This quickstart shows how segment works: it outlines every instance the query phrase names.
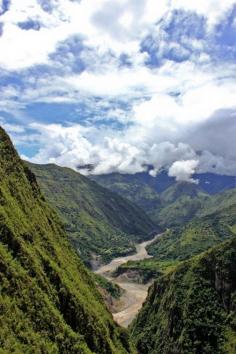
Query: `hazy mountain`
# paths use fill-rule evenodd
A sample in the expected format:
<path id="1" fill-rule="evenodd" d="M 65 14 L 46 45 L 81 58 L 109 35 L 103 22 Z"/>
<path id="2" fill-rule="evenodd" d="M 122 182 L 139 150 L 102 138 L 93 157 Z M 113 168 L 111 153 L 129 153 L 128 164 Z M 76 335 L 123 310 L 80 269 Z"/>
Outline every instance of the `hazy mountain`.
<path id="1" fill-rule="evenodd" d="M 235 176 L 224 176 L 212 174 L 211 173 L 194 175 L 193 178 L 199 180 L 198 184 L 186 182 L 177 182 L 164 171 L 162 171 L 155 178 L 148 173 L 139 173 L 132 175 L 114 173 L 105 175 L 93 176 L 90 177 L 102 185 L 106 185 L 110 189 L 120 194 L 125 196 L 138 205 L 143 208 L 154 222 L 164 227 L 173 227 L 187 222 L 193 218 L 203 206 L 210 197 L 212 195 L 235 188 Z"/>
<path id="2" fill-rule="evenodd" d="M 123 186 L 131 184 L 135 184 L 139 186 L 147 185 L 159 194 L 166 190 L 167 188 L 176 183 L 175 178 L 168 176 L 167 172 L 163 170 L 155 177 L 150 175 L 149 172 L 145 172 L 133 174 L 124 174 L 114 173 L 102 175 L 91 175 L 91 178 L 103 185 L 105 184 L 111 189 L 116 189 L 116 191 L 119 191 L 119 183 L 121 184 L 120 189 L 122 195 Z M 229 189 L 236 187 L 236 176 L 229 176 L 221 175 L 210 173 L 203 173 L 201 174 L 194 174 L 193 177 L 194 179 L 198 180 L 199 187 L 205 192 L 209 194 L 215 194 L 223 191 Z"/>
<path id="3" fill-rule="evenodd" d="M 27 164 L 35 174 L 39 184 L 43 192 L 51 204 L 58 212 L 64 222 L 66 230 L 73 244 L 80 254 L 82 258 L 87 264 L 101 254 L 100 260 L 104 262 L 111 260 L 111 259 L 134 251 L 134 242 L 136 242 L 150 238 L 153 230 L 158 229 L 145 213 L 145 212 L 128 200 L 116 194 L 92 181 L 86 177 L 68 168 L 63 168 L 52 164 L 48 165 Z"/>
<path id="4" fill-rule="evenodd" d="M 45 200 L 39 188 L 34 175 L 19 158 L 5 132 L 0 127 L 0 254 L 0 283 L 1 287 L 0 302 L 0 345 L 2 353 L 127 353 L 133 352 L 128 339 L 127 333 L 114 323 L 111 315 L 105 307 L 90 275 L 69 243 L 58 216 Z"/>

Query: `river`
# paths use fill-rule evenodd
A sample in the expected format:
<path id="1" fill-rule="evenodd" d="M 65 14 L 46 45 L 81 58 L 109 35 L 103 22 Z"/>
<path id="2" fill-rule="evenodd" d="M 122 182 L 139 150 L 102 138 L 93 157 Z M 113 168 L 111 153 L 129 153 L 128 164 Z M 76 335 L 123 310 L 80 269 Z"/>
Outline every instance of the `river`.
<path id="1" fill-rule="evenodd" d="M 120 286 L 124 290 L 124 294 L 121 296 L 119 310 L 118 312 L 113 313 L 113 317 L 116 322 L 123 327 L 127 327 L 133 320 L 140 309 L 143 303 L 147 296 L 148 290 L 150 283 L 145 285 L 136 283 L 122 279 L 122 277 L 116 279 L 111 276 L 112 272 L 116 270 L 117 267 L 131 260 L 133 261 L 146 259 L 152 257 L 146 252 L 146 247 L 155 241 L 160 235 L 156 235 L 153 239 L 141 243 L 136 245 L 136 253 L 132 255 L 121 257 L 114 259 L 108 264 L 102 266 L 94 272 L 103 276 L 110 281 Z"/>

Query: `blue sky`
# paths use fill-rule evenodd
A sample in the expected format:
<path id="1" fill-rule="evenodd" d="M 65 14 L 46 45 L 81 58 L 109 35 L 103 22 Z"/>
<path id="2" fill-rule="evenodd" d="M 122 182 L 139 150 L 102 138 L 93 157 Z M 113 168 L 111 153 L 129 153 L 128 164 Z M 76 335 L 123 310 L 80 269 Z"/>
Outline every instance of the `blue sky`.
<path id="1" fill-rule="evenodd" d="M 224 174 L 236 174 L 236 115 L 235 111 L 236 101 L 236 2 L 231 0 L 219 1 L 155 0 L 72 0 L 0 0 L 0 123 L 9 133 L 23 158 L 39 163 L 51 162 L 74 168 L 91 163 L 94 167 L 93 173 L 122 172 L 133 173 L 144 170 L 147 164 L 153 166 L 152 174 L 165 167 L 177 178 L 191 181 L 191 174 L 196 171 L 203 172 L 209 171 Z"/>

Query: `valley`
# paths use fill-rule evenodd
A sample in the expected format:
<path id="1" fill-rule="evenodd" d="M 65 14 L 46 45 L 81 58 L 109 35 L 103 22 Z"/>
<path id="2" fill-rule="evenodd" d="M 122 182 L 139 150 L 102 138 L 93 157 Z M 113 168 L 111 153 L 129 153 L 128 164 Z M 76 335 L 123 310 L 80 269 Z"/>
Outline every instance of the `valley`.
<path id="1" fill-rule="evenodd" d="M 94 272 L 103 276 L 108 280 L 119 286 L 119 287 L 125 291 L 119 300 L 118 309 L 116 312 L 113 312 L 113 317 L 116 322 L 120 325 L 126 327 L 130 324 L 137 314 L 147 296 L 148 288 L 150 285 L 150 283 L 146 284 L 140 284 L 136 282 L 128 281 L 129 280 L 122 277 L 115 278 L 111 274 L 121 265 L 129 261 L 139 261 L 144 259 L 153 258 L 147 252 L 146 247 L 150 245 L 158 239 L 159 235 L 156 235 L 153 239 L 141 243 L 136 245 L 136 253 L 130 256 L 120 257 L 113 259 L 110 263 L 100 267 Z"/>
<path id="2" fill-rule="evenodd" d="M 75 171 L 54 165 L 38 165 L 26 163 L 21 160 L 5 131 L 0 129 L 0 285 L 1 289 L 0 304 L 0 346 L 4 353 L 23 352 L 47 353 L 156 354 L 178 353 L 231 354 L 236 352 L 236 286 L 236 190 L 229 185 L 215 194 L 207 193 L 196 185 L 176 182 L 170 186 L 162 179 L 166 189 L 153 198 L 152 192 L 144 187 L 138 207 L 134 198 L 126 199 L 127 194 L 117 196 L 116 191 L 107 189 Z M 158 219 L 150 212 L 155 203 Z M 131 187 L 135 177 L 130 175 Z"/>

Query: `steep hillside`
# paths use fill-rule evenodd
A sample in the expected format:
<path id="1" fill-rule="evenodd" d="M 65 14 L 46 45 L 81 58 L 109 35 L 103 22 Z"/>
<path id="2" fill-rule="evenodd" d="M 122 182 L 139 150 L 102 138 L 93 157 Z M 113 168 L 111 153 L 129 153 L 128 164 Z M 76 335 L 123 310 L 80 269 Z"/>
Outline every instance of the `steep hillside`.
<path id="1" fill-rule="evenodd" d="M 236 189 L 230 189 L 232 190 L 227 190 L 210 197 L 210 198 L 205 199 L 204 204 L 203 204 L 201 209 L 199 209 L 196 215 L 197 216 L 202 217 L 200 216 L 205 216 L 213 213 L 222 211 L 225 209 L 230 209 L 228 208 L 236 204 Z"/>
<path id="2" fill-rule="evenodd" d="M 88 264 L 92 260 L 96 261 L 98 255 L 101 255 L 101 261 L 106 262 L 110 260 L 114 257 L 120 256 L 135 251 L 133 243 L 149 238 L 151 233 L 155 228 L 154 224 L 145 213 L 145 212 L 131 202 L 100 186 L 96 183 L 76 172 L 68 168 L 64 168 L 54 165 L 42 165 L 28 164 L 30 168 L 35 174 L 39 184 L 45 195 L 51 204 L 58 212 L 65 224 L 66 230 L 72 242 L 80 254 L 82 259 Z"/>
<path id="3" fill-rule="evenodd" d="M 46 202 L 31 171 L 21 162 L 6 133 L 0 127 L 0 353 L 20 353 L 83 353 L 133 353 L 126 332 L 115 325 L 110 314 L 105 307 L 90 275 L 72 249 L 63 230 L 57 215 Z"/>
<path id="4" fill-rule="evenodd" d="M 163 234 L 156 242 L 148 247 L 148 252 L 159 260 L 171 261 L 172 260 L 184 260 L 205 250 L 233 236 L 236 224 L 236 204 L 225 209 L 201 218 L 196 218 L 182 227 L 172 229 Z"/>
<path id="5" fill-rule="evenodd" d="M 140 354 L 220 354 L 232 354 L 236 352 L 236 239 L 234 238 L 213 249 L 179 265 L 175 270 L 158 279 L 150 289 L 147 300 L 132 327 L 132 335 L 136 342 Z"/>
<path id="6" fill-rule="evenodd" d="M 192 219 L 197 213 L 205 204 L 210 197 L 207 193 L 206 193 L 196 184 L 184 182 L 177 182 L 160 194 L 161 207 L 156 210 L 150 211 L 150 216 L 157 222 L 164 227 L 173 227 L 177 226 L 182 225 Z"/>
<path id="7" fill-rule="evenodd" d="M 130 201 L 134 202 L 146 211 L 148 212 L 158 208 L 160 206 L 161 208 L 161 203 L 159 194 L 155 187 L 151 182 L 155 180 L 148 174 L 137 174 L 131 175 L 127 174 L 111 173 L 113 174 L 99 175 L 91 175 L 90 178 L 98 183 L 103 186 L 119 194 L 119 195 L 124 196 L 130 200 Z"/>
<path id="8" fill-rule="evenodd" d="M 105 175 L 91 176 L 92 179 L 121 195 L 124 195 L 145 210 L 151 219 L 157 224 L 163 227 L 176 227 L 190 221 L 193 217 L 203 215 L 200 210 L 205 207 L 206 211 L 209 207 L 213 212 L 215 207 L 221 198 L 217 198 L 218 193 L 230 195 L 231 191 L 235 191 L 236 181 L 236 177 L 232 176 L 223 176 L 211 173 L 199 174 L 194 175 L 194 178 L 198 180 L 198 184 L 183 182 L 177 182 L 164 171 L 162 171 L 155 177 L 151 176 L 148 172 L 137 173 L 133 175 L 114 173 Z M 225 199 L 220 204 L 229 205 Z"/>
<path id="9" fill-rule="evenodd" d="M 224 198 L 221 194 L 221 203 L 218 204 L 218 210 L 211 214 L 197 218 L 196 217 L 189 222 L 181 226 L 169 229 L 164 233 L 153 243 L 147 247 L 148 253 L 153 256 L 153 258 L 124 264 L 116 271 L 117 275 L 124 274 L 128 275 L 131 272 L 135 271 L 144 282 L 157 277 L 169 271 L 179 263 L 184 260 L 186 260 L 220 243 L 229 238 L 233 237 L 236 233 L 236 203 L 232 204 L 234 200 L 234 194 L 230 193 L 231 199 L 229 197 L 229 193 L 225 193 Z M 225 205 L 231 205 L 226 208 L 222 208 Z M 205 213 L 207 209 L 201 209 Z"/>

